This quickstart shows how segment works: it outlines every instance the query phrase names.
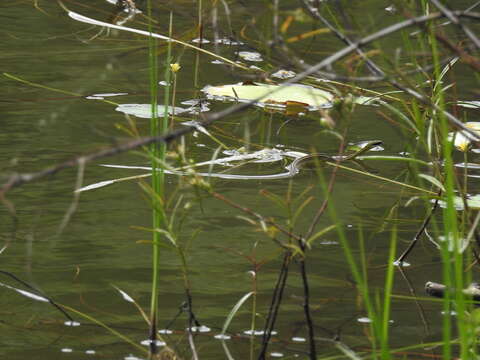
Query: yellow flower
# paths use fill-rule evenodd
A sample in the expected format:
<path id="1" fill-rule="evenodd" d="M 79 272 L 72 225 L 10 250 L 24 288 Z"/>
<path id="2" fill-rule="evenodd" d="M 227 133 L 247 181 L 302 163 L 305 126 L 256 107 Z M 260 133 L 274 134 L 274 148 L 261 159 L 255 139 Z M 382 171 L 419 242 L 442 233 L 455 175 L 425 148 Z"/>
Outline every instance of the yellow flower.
<path id="1" fill-rule="evenodd" d="M 474 137 L 465 131 L 458 131 L 449 133 L 449 137 L 450 141 L 454 141 L 454 146 L 459 150 L 463 152 L 469 151 L 472 146 L 472 141 L 475 140 Z M 467 122 L 463 124 L 475 133 L 480 135 L 480 122 Z"/>
<path id="2" fill-rule="evenodd" d="M 177 63 L 173 63 L 175 64 L 170 64 L 171 71 L 174 73 L 178 72 L 181 68 L 181 66 Z"/>

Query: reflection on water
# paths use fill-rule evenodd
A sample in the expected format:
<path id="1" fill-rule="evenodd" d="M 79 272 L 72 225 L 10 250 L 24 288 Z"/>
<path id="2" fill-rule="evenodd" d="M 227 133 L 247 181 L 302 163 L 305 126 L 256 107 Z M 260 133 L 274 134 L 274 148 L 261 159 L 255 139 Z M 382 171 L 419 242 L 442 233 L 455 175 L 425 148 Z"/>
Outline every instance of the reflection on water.
<path id="1" fill-rule="evenodd" d="M 9 247 L 1 253 L 2 271 L 9 272 L 33 287 L 29 289 L 4 273 L 0 279 L 0 326 L 2 337 L 1 358 L 15 359 L 38 358 L 79 359 L 90 358 L 143 359 L 148 345 L 148 326 L 137 307 L 148 309 L 151 277 L 151 208 L 137 181 L 124 181 L 81 194 L 77 208 L 62 233 L 58 231 L 74 197 L 77 169 L 71 169 L 13 190 L 7 197 L 15 206 L 18 218 L 13 220 L 5 207 L 1 207 L 0 237 Z M 201 322 L 191 330 L 202 358 L 224 358 L 227 350 L 236 358 L 247 358 L 252 337 L 257 351 L 264 332 L 263 328 L 281 264 L 280 233 L 265 220 L 273 218 L 288 231 L 304 235 L 325 198 L 316 171 L 302 172 L 294 177 L 283 161 L 315 152 L 338 153 L 338 139 L 329 128 L 318 125 L 322 114 L 314 112 L 304 117 L 294 113 L 271 112 L 256 108 L 225 118 L 207 129 L 185 137 L 187 156 L 207 167 L 237 160 L 262 160 L 260 153 L 278 162 L 279 173 L 259 174 L 265 164 L 249 163 L 247 169 L 256 175 L 227 174 L 206 179 L 215 191 L 240 205 L 236 208 L 209 196 L 196 194 L 185 179 L 170 174 L 167 178 L 167 194 L 184 195 L 177 208 L 179 239 L 185 247 L 195 317 Z M 67 159 L 130 139 L 133 134 L 148 134 L 148 120 L 131 117 L 117 111 L 119 107 L 149 103 L 147 41 L 143 37 L 114 30 L 105 32 L 71 20 L 55 1 L 2 3 L 3 43 L 2 59 L 3 71 L 44 87 L 35 86 L 3 77 L 2 118 L 0 165 L 2 172 L 34 172 Z M 331 354 L 336 348 L 330 340 L 339 336 L 351 347 L 368 348 L 369 323 L 336 233 L 332 230 L 314 242 L 306 257 L 311 291 L 311 308 L 322 353 Z M 393 206 L 402 205 L 419 194 L 360 174 L 325 167 L 322 174 L 328 179 L 335 172 L 336 180 L 331 198 L 354 253 L 360 258 L 360 240 L 365 240 L 365 256 L 371 288 L 382 289 L 391 233 L 383 224 Z M 247 67 L 250 60 L 280 80 L 296 75 L 269 49 L 260 44 L 258 30 L 269 32 L 273 15 L 259 2 L 232 2 L 227 9 L 206 4 L 204 37 L 213 41 L 196 41 L 196 8 L 189 2 L 173 1 L 174 36 Z M 177 44 L 173 49 L 175 61 L 182 65 L 177 77 L 176 103 L 198 109 L 179 121 L 201 121 L 201 113 L 222 110 L 231 104 L 214 101 L 204 104 L 200 90 L 207 85 L 231 84 L 257 76 L 252 72 L 233 71 L 230 66 Z M 156 346 L 178 344 L 180 352 L 188 351 L 188 314 L 182 309 L 185 293 L 180 260 L 172 250 L 162 249 L 159 332 L 163 338 Z M 292 265 L 269 352 L 269 357 L 306 356 L 308 334 L 304 319 L 302 284 L 296 262 Z M 381 138 L 387 155 L 398 155 L 417 142 L 410 132 L 403 133 L 381 109 L 357 106 L 354 119 L 336 124 L 336 130 L 353 143 L 368 139 Z M 403 346 L 437 334 L 426 330 L 412 301 L 398 300 L 392 304 L 391 346 Z M 109 163 L 122 164 L 120 170 L 89 164 L 84 172 L 84 185 L 131 175 L 126 167 L 149 167 L 145 155 L 130 152 L 107 159 Z M 414 279 L 413 292 L 422 295 L 425 281 L 438 280 L 439 253 L 425 247 L 410 256 L 409 276 Z M 399 207 L 395 221 L 402 241 L 411 239 L 424 215 L 423 203 L 412 201 L 412 205 Z M 106 21 L 114 10 L 110 3 L 98 0 L 87 3 L 67 3 L 74 11 Z M 337 41 L 325 36 L 309 43 L 305 59 L 312 63 L 338 48 Z M 380 176 L 405 180 L 409 164 L 377 161 L 371 164 Z M 234 316 L 226 333 L 222 332 L 227 317 L 239 298 L 256 290 L 255 308 L 247 301 Z M 74 320 L 68 320 L 39 293 L 96 319 L 97 323 L 70 312 Z M 153 12 L 157 32 L 167 34 L 169 11 L 164 4 Z M 425 302 L 422 306 L 433 329 L 441 322 L 440 305 Z M 394 20 L 383 15 L 384 2 L 374 1 L 362 13 L 372 12 L 380 26 Z M 312 22 L 297 20 L 291 25 L 283 23 L 283 29 L 297 33 L 311 31 Z M 244 148 L 243 154 L 212 159 L 221 142 L 232 149 Z M 123 25 L 146 29 L 145 11 L 130 18 L 125 14 Z M 298 9 L 297 1 L 284 1 L 285 21 Z M 410 296 L 412 291 L 405 282 L 397 281 L 393 292 Z M 316 230 L 326 229 L 333 221 L 326 215 L 322 217 Z M 113 334 L 112 330 L 128 337 L 139 349 Z M 159 42 L 159 62 L 164 61 L 165 45 Z M 385 44 L 385 52 L 396 48 L 393 40 Z M 291 48 L 304 52 L 305 46 L 297 42 Z M 245 25 L 253 16 L 258 20 L 257 26 Z M 136 8 L 144 11 L 145 1 L 137 1 Z M 252 325 L 252 310 L 259 314 Z M 239 211 L 239 207 L 248 208 L 252 213 Z M 255 271 L 255 282 L 248 273 Z M 303 210 L 291 220 L 296 210 Z"/>

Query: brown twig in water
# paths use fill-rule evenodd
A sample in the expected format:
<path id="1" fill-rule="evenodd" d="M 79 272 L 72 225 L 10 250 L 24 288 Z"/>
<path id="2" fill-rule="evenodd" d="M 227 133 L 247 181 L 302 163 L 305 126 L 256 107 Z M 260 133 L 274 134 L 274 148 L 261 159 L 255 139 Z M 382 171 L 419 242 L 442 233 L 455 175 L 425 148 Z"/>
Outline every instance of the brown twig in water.
<path id="1" fill-rule="evenodd" d="M 78 206 L 80 196 L 80 192 L 74 191 L 73 199 L 68 209 L 65 214 L 63 219 L 57 231 L 56 236 L 60 235 L 68 224 L 70 220 L 76 211 Z M 85 162 L 81 161 L 79 164 L 77 174 L 77 179 L 75 187 L 75 190 L 80 189 L 82 186 L 84 174 L 85 166 Z"/>
<path id="2" fill-rule="evenodd" d="M 267 350 L 270 340 L 272 331 L 274 327 L 279 308 L 282 300 L 283 294 L 288 276 L 289 265 L 291 260 L 291 255 L 292 255 L 290 251 L 286 251 L 283 260 L 279 276 L 272 296 L 272 300 L 266 320 L 262 342 L 262 347 L 258 356 L 258 360 L 266 360 L 266 354 Z"/>
<path id="3" fill-rule="evenodd" d="M 313 322 L 310 309 L 310 295 L 305 256 L 300 259 L 300 271 L 304 292 L 303 307 L 308 329 L 309 339 L 309 345 L 310 349 L 309 353 L 310 359 L 315 360 L 316 358 L 316 348 Z M 329 198 L 334 186 L 338 167 L 334 167 L 326 192 L 325 198 L 316 214 L 315 215 L 312 221 L 305 237 L 306 240 L 312 235 L 315 228 L 328 205 Z M 299 241 L 299 245 L 304 255 L 306 250 L 306 245 L 305 241 Z M 339 153 L 343 153 L 344 143 L 343 140 L 340 145 Z M 339 162 L 340 158 L 336 161 Z"/>
<path id="4" fill-rule="evenodd" d="M 403 266 L 403 263 L 410 252 L 411 252 L 418 241 L 420 237 L 424 232 L 430 221 L 434 213 L 438 206 L 439 199 L 442 192 L 441 190 L 437 193 L 437 198 L 434 203 L 428 215 L 424 220 L 420 228 L 415 235 L 410 244 L 407 248 L 400 256 L 396 261 L 399 265 L 399 266 Z"/>
<path id="5" fill-rule="evenodd" d="M 303 308 L 307 324 L 309 339 L 309 356 L 311 360 L 317 360 L 316 344 L 315 339 L 314 325 L 310 309 L 310 290 L 308 280 L 306 264 L 305 257 L 300 258 L 300 272 L 302 281 L 303 289 Z M 306 242 L 300 242 L 299 245 L 303 253 L 305 253 L 306 247 Z"/>
<path id="6" fill-rule="evenodd" d="M 0 270 L 0 274 L 2 274 L 13 279 L 32 291 L 33 295 L 35 295 L 43 298 L 49 303 L 62 313 L 69 321 L 74 322 L 73 318 L 69 315 L 63 307 L 44 294 L 39 290 L 22 280 L 12 273 L 7 271 Z M 19 290 L 12 287 L 8 287 L 14 290 Z"/>
<path id="7" fill-rule="evenodd" d="M 410 294 L 414 300 L 416 306 L 417 306 L 421 321 L 424 327 L 425 334 L 426 336 L 430 335 L 430 328 L 428 322 L 428 321 L 425 315 L 425 311 L 422 306 L 421 302 L 418 301 L 414 286 L 413 285 L 405 272 L 404 268 L 401 266 L 398 268 L 404 280 L 406 281 L 408 289 Z"/>

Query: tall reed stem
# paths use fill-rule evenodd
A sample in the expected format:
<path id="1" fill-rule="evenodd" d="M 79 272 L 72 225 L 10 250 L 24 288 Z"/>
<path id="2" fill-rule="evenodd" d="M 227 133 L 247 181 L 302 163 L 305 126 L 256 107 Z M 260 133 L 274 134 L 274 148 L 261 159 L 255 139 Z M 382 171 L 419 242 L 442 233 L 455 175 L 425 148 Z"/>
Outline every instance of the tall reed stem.
<path id="1" fill-rule="evenodd" d="M 152 197 L 152 224 L 154 229 L 160 229 L 165 227 L 165 220 L 163 208 L 164 186 L 164 173 L 160 165 L 165 159 L 166 145 L 155 143 L 150 146 L 152 170 L 152 190 L 157 196 Z M 152 115 L 150 125 L 150 135 L 157 136 L 165 132 L 168 128 L 168 106 L 165 107 L 165 111 L 163 115 L 163 120 L 159 120 L 158 113 L 157 99 L 158 93 L 158 71 L 157 48 L 157 40 L 153 37 L 149 37 L 149 69 L 151 104 L 151 111 Z M 150 350 L 154 355 L 157 351 L 156 342 L 156 335 L 158 310 L 159 276 L 161 232 L 153 231 L 152 246 L 152 275 L 151 292 L 150 315 Z M 170 43 L 168 49 L 168 53 L 165 66 L 165 79 L 167 83 L 165 91 L 165 104 L 168 105 L 169 101 L 169 83 L 170 71 L 169 67 L 171 48 Z M 149 19 L 152 19 L 152 1 L 148 0 L 147 6 Z M 153 34 L 153 29 L 151 21 L 149 21 L 149 32 Z"/>

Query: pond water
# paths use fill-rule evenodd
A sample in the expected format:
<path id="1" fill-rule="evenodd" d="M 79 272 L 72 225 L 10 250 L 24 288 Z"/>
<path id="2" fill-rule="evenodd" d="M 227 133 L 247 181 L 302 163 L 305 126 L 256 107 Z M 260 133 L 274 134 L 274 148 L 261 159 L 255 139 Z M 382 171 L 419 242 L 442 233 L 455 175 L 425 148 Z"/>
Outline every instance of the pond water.
<path id="1" fill-rule="evenodd" d="M 149 104 L 148 41 L 142 36 L 115 30 L 108 31 L 72 20 L 55 1 L 8 1 L 0 4 L 2 24 L 2 131 L 0 135 L 0 164 L 3 180 L 13 172 L 35 172 L 68 159 L 132 139 L 122 128 L 131 126 L 123 113 L 114 110 L 117 105 L 88 97 L 97 94 L 122 94 L 104 98 L 116 104 Z M 17 222 L 12 219 L 6 207 L 0 207 L 0 237 L 7 248 L 0 254 L 1 270 L 15 275 L 50 298 L 102 322 L 139 345 L 148 338 L 148 326 L 135 306 L 122 297 L 115 286 L 127 293 L 148 313 L 151 282 L 151 248 L 150 241 L 151 206 L 138 181 L 127 181 L 82 193 L 74 212 L 68 217 L 79 169 L 71 168 L 14 189 L 6 195 L 16 208 Z M 216 338 L 235 304 L 256 285 L 257 329 L 262 330 L 282 261 L 282 250 L 259 227 L 244 219 L 254 217 L 189 186 L 185 178 L 167 174 L 166 193 L 176 200 L 182 195 L 179 215 L 184 216 L 178 239 L 185 247 L 195 317 L 211 330 L 194 336 L 199 358 L 226 359 L 225 345 L 235 359 L 250 357 L 250 346 L 259 351 L 262 337 L 251 338 L 243 333 L 251 328 L 252 303 L 250 298 L 235 316 L 228 329 L 231 338 L 223 344 Z M 147 355 L 94 322 L 70 313 L 81 326 L 68 326 L 66 318 L 54 307 L 16 292 L 10 287 L 31 290 L 2 272 L 0 292 L 0 356 L 6 359 L 144 359 Z M 419 199 L 406 206 L 407 201 L 421 192 L 351 171 L 337 170 L 331 203 L 357 259 L 365 258 L 372 294 L 382 294 L 394 223 L 398 234 L 397 254 L 404 250 L 425 217 L 425 203 Z M 358 320 L 367 316 L 336 231 L 331 231 L 313 243 L 306 260 L 311 292 L 310 299 L 319 355 L 341 354 L 330 340 L 337 334 L 346 345 L 357 351 L 369 351 L 368 324 Z M 339 138 L 319 123 L 318 111 L 303 116 L 254 108 L 222 118 L 207 130 L 232 149 L 260 150 L 264 148 L 337 154 Z M 273 11 L 270 2 L 244 1 L 203 1 L 204 37 L 213 40 L 215 18 L 220 36 L 242 41 L 244 45 L 206 44 L 202 47 L 235 61 L 239 50 L 260 52 L 264 61 L 242 61 L 269 71 L 285 66 L 288 59 L 267 45 L 272 35 Z M 291 198 L 294 210 L 309 196 L 313 197 L 296 220 L 293 233 L 304 235 L 325 197 L 316 171 L 303 170 L 291 179 L 208 179 L 215 192 L 288 228 L 288 212 L 264 194 L 273 194 L 282 199 Z M 382 155 L 398 155 L 416 148 L 416 139 L 409 129 L 384 108 L 358 105 L 352 116 L 336 119 L 335 131 L 344 135 L 347 143 L 378 139 L 383 141 Z M 185 312 L 176 317 L 186 298 L 180 260 L 172 249 L 161 249 L 159 329 L 168 326 L 174 333 L 163 337 L 180 358 L 191 357 L 185 328 L 189 325 Z M 304 358 L 308 352 L 306 324 L 302 306 L 303 291 L 298 262 L 292 263 L 269 352 L 269 357 Z M 181 68 L 177 75 L 176 105 L 186 107 L 181 102 L 205 96 L 200 90 L 207 85 L 232 84 L 247 80 L 250 73 L 212 62 L 215 58 L 175 45 L 171 53 Z M 397 347 L 438 340 L 441 332 L 441 303 L 397 299 L 392 302 L 391 347 Z M 435 247 L 425 240 L 411 255 L 405 279 L 397 271 L 393 294 L 424 296 L 425 281 L 440 281 L 440 256 Z M 387 13 L 385 1 L 332 2 L 332 7 L 352 29 L 362 29 L 367 34 L 402 19 L 400 15 Z M 189 43 L 196 36 L 197 2 L 180 0 L 163 3 L 154 8 L 155 32 L 167 35 L 170 10 L 173 15 L 173 35 Z M 87 164 L 82 185 L 140 174 L 142 170 L 100 167 L 101 163 L 150 166 L 145 154 L 137 150 Z M 308 63 L 316 62 L 344 46 L 331 35 L 323 34 L 291 43 L 290 48 Z M 365 164 L 374 175 L 418 185 L 409 175 L 409 163 L 366 159 Z M 211 160 L 219 144 L 200 132 L 185 137 L 187 156 L 197 162 Z M 100 0 L 81 2 L 70 0 L 63 2 L 69 9 L 98 20 L 108 21 L 114 13 L 113 4 Z M 284 171 L 285 163 L 244 165 L 231 173 L 245 174 L 270 174 Z M 286 38 L 317 29 L 323 25 L 298 17 L 285 32 Z M 466 69 L 457 73 L 459 98 L 470 99 L 472 80 Z M 379 44 L 384 56 L 393 61 L 402 37 L 396 34 Z M 279 24 L 301 10 L 298 1 L 280 1 Z M 148 20 L 142 13 L 123 25 L 145 30 Z M 149 119 L 130 117 L 141 135 L 148 135 Z M 209 100 L 210 112 L 226 109 L 233 103 Z M 337 221 L 325 212 L 318 225 L 318 231 Z M 159 42 L 159 63 L 163 65 L 166 47 Z M 332 167 L 324 166 L 321 173 L 328 180 L 333 173 Z M 455 5 L 464 9 L 470 2 L 458 0 Z M 136 1 L 138 8 L 145 11 L 146 1 Z M 178 121 L 198 119 L 195 115 L 187 115 Z M 360 238 L 364 239 L 365 253 L 360 253 Z M 29 84 L 7 77 L 4 73 L 23 79 Z M 388 87 L 371 86 L 382 93 Z M 258 272 L 255 285 L 250 272 Z M 385 222 L 396 205 L 397 212 Z M 349 162 L 348 167 L 362 170 Z"/>

